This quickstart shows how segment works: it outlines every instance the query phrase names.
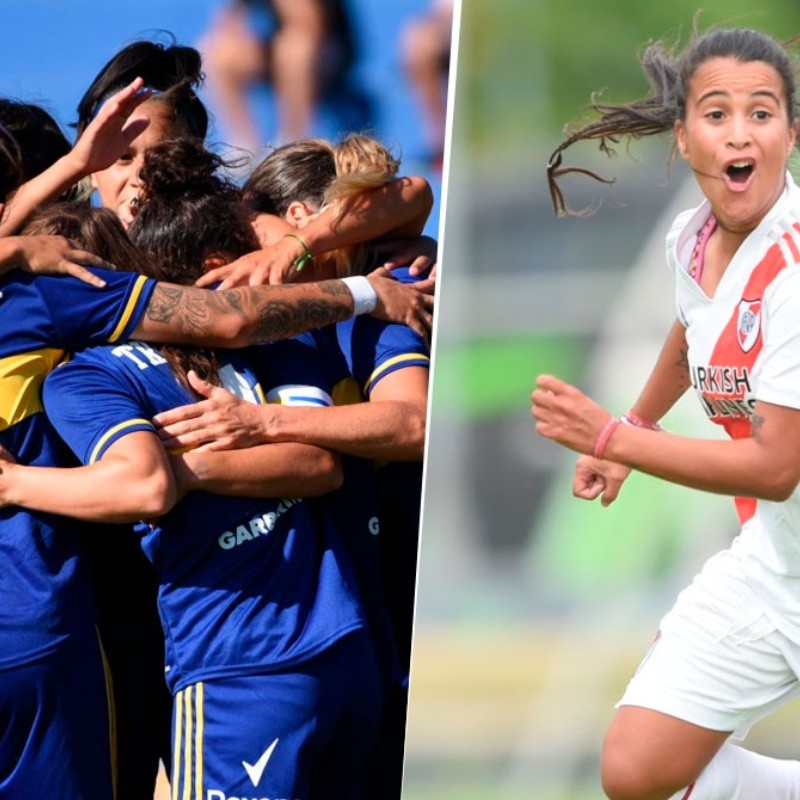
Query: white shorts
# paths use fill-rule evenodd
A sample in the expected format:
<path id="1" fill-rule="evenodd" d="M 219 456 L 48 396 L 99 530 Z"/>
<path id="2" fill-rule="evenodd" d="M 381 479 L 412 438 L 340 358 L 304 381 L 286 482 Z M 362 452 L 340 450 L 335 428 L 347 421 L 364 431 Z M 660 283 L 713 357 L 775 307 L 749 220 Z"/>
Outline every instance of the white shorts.
<path id="1" fill-rule="evenodd" d="M 712 557 L 690 586 L 679 595 L 673 608 L 662 620 L 658 636 L 637 669 L 617 707 L 629 705 L 655 710 L 712 730 L 731 732 L 736 739 L 744 738 L 753 724 L 800 693 L 800 643 L 791 641 L 776 629 L 757 596 L 745 581 L 739 560 L 727 550 Z"/>

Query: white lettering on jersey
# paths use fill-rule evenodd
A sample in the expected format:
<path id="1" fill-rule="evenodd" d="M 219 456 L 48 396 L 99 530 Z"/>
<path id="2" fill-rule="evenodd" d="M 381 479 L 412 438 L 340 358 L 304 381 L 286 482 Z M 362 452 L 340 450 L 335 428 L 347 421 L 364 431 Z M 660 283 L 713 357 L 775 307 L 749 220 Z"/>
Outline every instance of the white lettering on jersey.
<path id="1" fill-rule="evenodd" d="M 140 342 L 132 342 L 114 347 L 112 351 L 113 355 L 119 358 L 127 359 L 135 363 L 140 370 L 146 369 L 152 365 L 158 365 L 167 363 L 165 358 L 155 349 L 146 343 Z"/>
<path id="2" fill-rule="evenodd" d="M 222 549 L 229 550 L 259 537 L 267 535 L 273 530 L 279 517 L 285 513 L 292 507 L 303 500 L 299 499 L 283 499 L 276 510 L 268 512 L 253 518 L 247 522 L 238 525 L 235 530 L 227 530 L 218 537 L 218 544 Z"/>

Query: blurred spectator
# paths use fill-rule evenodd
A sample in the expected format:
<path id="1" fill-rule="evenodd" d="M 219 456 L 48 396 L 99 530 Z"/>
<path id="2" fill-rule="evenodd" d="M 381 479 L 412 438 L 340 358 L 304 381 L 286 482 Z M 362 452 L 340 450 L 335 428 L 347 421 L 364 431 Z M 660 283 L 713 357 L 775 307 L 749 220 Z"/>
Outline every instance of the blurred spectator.
<path id="1" fill-rule="evenodd" d="M 255 153 L 262 144 L 262 137 L 253 114 L 250 91 L 260 84 L 267 84 L 274 89 L 277 109 L 277 144 L 311 135 L 318 102 L 338 84 L 354 60 L 354 50 L 349 21 L 342 0 L 226 0 L 215 16 L 198 46 L 202 53 L 207 76 L 207 86 L 217 107 L 228 143 Z"/>
<path id="2" fill-rule="evenodd" d="M 449 69 L 453 16 L 453 0 L 433 0 L 426 14 L 411 19 L 404 28 L 401 39 L 401 56 L 404 68 L 415 92 L 423 114 L 427 140 L 432 161 L 441 164 L 444 149 L 447 103 L 447 82 Z"/>

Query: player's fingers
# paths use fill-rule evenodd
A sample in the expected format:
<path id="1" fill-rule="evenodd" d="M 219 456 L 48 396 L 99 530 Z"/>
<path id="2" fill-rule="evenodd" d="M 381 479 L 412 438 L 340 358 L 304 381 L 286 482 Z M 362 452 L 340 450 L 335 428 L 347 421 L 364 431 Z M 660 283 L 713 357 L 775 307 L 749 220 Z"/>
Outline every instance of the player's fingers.
<path id="1" fill-rule="evenodd" d="M 147 117 L 137 117 L 127 122 L 122 128 L 121 132 L 125 139 L 129 144 L 143 132 L 146 130 L 150 123 L 150 119 Z"/>
<path id="2" fill-rule="evenodd" d="M 424 274 L 427 270 L 433 266 L 435 262 L 430 256 L 424 255 L 417 255 L 411 262 L 409 266 L 409 275 L 416 276 Z"/>
<path id="3" fill-rule="evenodd" d="M 429 326 L 426 325 L 421 317 L 414 316 L 409 320 L 408 325 L 424 340 L 427 345 L 430 345 L 430 331 Z"/>
<path id="4" fill-rule="evenodd" d="M 603 486 L 599 481 L 597 483 L 574 490 L 573 495 L 577 498 L 591 501 L 597 498 L 603 490 Z"/>
<path id="5" fill-rule="evenodd" d="M 216 283 L 225 279 L 231 271 L 230 264 L 211 269 L 195 281 L 195 285 L 199 287 L 209 287 Z"/>
<path id="6" fill-rule="evenodd" d="M 156 427 L 166 428 L 198 417 L 202 414 L 201 403 L 195 403 L 177 407 L 157 414 L 151 419 Z"/>
<path id="7" fill-rule="evenodd" d="M 606 486 L 606 488 L 601 499 L 601 503 L 604 507 L 609 505 L 617 499 L 622 484 L 618 481 L 609 481 Z"/>
<path id="8" fill-rule="evenodd" d="M 425 296 L 431 296 L 435 293 L 436 285 L 436 280 L 433 278 L 427 278 L 413 284 L 414 288 Z"/>
<path id="9" fill-rule="evenodd" d="M 78 248 L 71 248 L 65 254 L 65 258 L 79 265 L 88 265 L 106 269 L 114 270 L 116 266 L 111 263 L 88 251 Z"/>
<path id="10" fill-rule="evenodd" d="M 554 403 L 555 397 L 551 391 L 541 388 L 536 388 L 531 394 L 531 399 L 533 406 L 532 412 L 537 419 L 541 419 L 535 412 L 541 412 L 552 407 Z"/>
<path id="11" fill-rule="evenodd" d="M 546 374 L 540 374 L 536 380 L 536 386 L 543 391 L 555 394 L 579 394 L 579 390 L 568 383 L 552 375 Z"/>
<path id="12" fill-rule="evenodd" d="M 190 387 L 196 392 L 207 399 L 211 397 L 216 387 L 209 382 L 201 378 L 195 370 L 190 369 L 187 375 L 187 377 Z"/>
<path id="13" fill-rule="evenodd" d="M 65 274 L 75 277 L 90 285 L 100 288 L 106 286 L 106 282 L 84 267 L 69 260 L 65 260 L 59 263 Z"/>

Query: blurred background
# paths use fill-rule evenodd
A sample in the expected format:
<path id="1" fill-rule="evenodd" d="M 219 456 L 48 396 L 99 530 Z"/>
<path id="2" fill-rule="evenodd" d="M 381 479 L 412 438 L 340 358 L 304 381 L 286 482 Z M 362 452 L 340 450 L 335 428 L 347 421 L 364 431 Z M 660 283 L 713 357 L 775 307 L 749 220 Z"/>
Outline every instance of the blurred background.
<path id="1" fill-rule="evenodd" d="M 255 157 L 263 157 L 271 147 L 302 135 L 337 139 L 354 130 L 371 133 L 402 157 L 401 173 L 426 175 L 440 200 L 443 130 L 424 84 L 426 60 L 411 56 L 436 50 L 425 24 L 433 17 L 447 13 L 448 0 L 261 0 L 139 0 L 132 6 L 96 0 L 3 0 L 0 4 L 0 24 L 7 33 L 4 51 L 7 65 L 0 74 L 0 96 L 41 104 L 53 115 L 72 140 L 77 103 L 91 81 L 115 52 L 136 39 L 153 38 L 166 43 L 171 33 L 179 44 L 196 46 L 203 52 L 206 83 L 201 95 L 213 116 L 208 142 L 217 150 L 236 156 L 251 148 Z M 304 68 L 324 76 L 309 89 L 292 81 Z M 437 235 L 440 206 L 437 202 L 425 233 Z M 334 20 L 322 24 L 313 12 L 325 5 Z M 233 48 L 233 57 L 222 57 Z"/>
<path id="2" fill-rule="evenodd" d="M 700 200 L 682 163 L 669 164 L 670 141 L 637 142 L 610 161 L 588 142 L 567 150 L 563 163 L 587 167 L 618 181 L 610 188 L 582 177 L 562 181 L 567 200 L 575 209 L 602 200 L 594 217 L 557 220 L 550 203 L 544 169 L 566 123 L 584 121 L 592 91 L 609 101 L 635 100 L 648 89 L 636 56 L 649 39 L 685 42 L 698 6 L 684 0 L 655 5 L 632 0 L 462 0 L 450 156 L 445 181 L 445 212 L 435 360 L 403 800 L 599 800 L 598 753 L 614 705 L 674 597 L 709 555 L 727 544 L 738 529 L 732 503 L 634 474 L 616 504 L 606 509 L 570 498 L 574 456 L 535 436 L 528 399 L 537 374 L 548 371 L 577 384 L 618 415 L 629 408 L 651 367 L 674 316 L 673 291 L 662 242 L 676 212 Z M 800 6 L 783 0 L 705 0 L 699 27 L 717 24 L 756 27 L 784 40 L 800 32 Z M 797 757 L 795 706 L 756 726 L 746 744 L 774 755 Z M 688 394 L 664 422 L 672 430 L 709 437 L 715 435 Z"/>

